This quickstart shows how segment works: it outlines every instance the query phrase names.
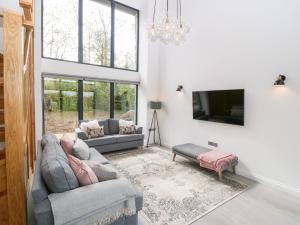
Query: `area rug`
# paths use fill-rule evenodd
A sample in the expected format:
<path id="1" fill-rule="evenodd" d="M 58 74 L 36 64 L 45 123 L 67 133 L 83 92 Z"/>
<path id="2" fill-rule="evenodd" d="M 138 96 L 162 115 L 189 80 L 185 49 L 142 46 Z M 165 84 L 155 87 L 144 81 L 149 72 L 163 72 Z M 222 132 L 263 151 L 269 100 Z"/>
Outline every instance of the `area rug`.
<path id="1" fill-rule="evenodd" d="M 106 154 L 106 157 L 110 160 L 120 173 L 127 177 L 134 184 L 143 191 L 144 197 L 144 204 L 142 212 L 150 225 L 179 225 L 190 224 L 222 204 L 230 200 L 245 190 L 247 187 L 246 185 L 230 179 L 225 175 L 223 183 L 218 181 L 218 177 L 214 172 L 202 169 L 196 164 L 177 155 L 175 163 L 172 160 L 172 155 L 171 151 L 156 147 L 146 149 L 126 151 L 126 152 Z"/>

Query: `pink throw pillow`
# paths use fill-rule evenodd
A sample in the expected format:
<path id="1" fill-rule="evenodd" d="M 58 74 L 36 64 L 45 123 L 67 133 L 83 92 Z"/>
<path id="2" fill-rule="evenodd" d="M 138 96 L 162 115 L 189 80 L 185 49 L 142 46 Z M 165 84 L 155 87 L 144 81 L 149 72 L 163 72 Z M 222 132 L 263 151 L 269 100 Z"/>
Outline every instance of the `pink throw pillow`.
<path id="1" fill-rule="evenodd" d="M 84 186 L 92 184 L 97 183 L 99 182 L 97 177 L 90 167 L 85 163 L 79 159 L 71 155 L 68 155 L 68 157 L 69 163 L 71 167 L 81 186 Z"/>
<path id="2" fill-rule="evenodd" d="M 73 148 L 74 142 L 68 135 L 64 134 L 60 140 L 60 143 L 63 149 L 67 155 L 72 155 L 73 153 Z"/>

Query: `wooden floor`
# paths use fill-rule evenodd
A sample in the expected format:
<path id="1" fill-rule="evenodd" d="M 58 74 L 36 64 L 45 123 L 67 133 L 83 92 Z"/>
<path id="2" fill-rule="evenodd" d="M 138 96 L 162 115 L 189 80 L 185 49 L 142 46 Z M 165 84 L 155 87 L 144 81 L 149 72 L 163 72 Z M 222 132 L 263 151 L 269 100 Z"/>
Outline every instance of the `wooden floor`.
<path id="1" fill-rule="evenodd" d="M 300 197 L 277 190 L 268 186 L 262 185 L 241 177 L 236 177 L 236 179 L 246 183 L 249 185 L 249 189 L 235 198 L 221 206 L 205 216 L 194 222 L 192 225 L 300 225 Z M 148 225 L 147 221 L 141 216 L 139 216 L 139 225 Z"/>

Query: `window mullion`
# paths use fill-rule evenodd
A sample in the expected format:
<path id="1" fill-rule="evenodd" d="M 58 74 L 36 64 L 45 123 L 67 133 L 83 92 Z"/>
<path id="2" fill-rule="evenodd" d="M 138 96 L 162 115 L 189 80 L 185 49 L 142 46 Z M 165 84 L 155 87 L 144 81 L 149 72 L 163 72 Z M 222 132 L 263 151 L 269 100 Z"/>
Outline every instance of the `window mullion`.
<path id="1" fill-rule="evenodd" d="M 114 94 L 115 83 L 110 83 L 110 118 L 114 118 L 114 109 L 115 107 L 114 108 L 115 103 L 114 105 L 115 97 L 115 92 Z"/>
<path id="2" fill-rule="evenodd" d="M 79 9 L 78 16 L 78 57 L 79 63 L 83 63 L 83 0 L 79 0 L 79 6 L 78 11 Z"/>
<path id="3" fill-rule="evenodd" d="M 114 38 L 115 32 L 115 1 L 113 0 L 111 0 L 111 56 L 110 65 L 113 69 L 114 67 L 114 57 L 115 41 L 115 36 Z"/>
<path id="4" fill-rule="evenodd" d="M 83 120 L 83 80 L 78 80 L 78 118 L 79 120 Z"/>

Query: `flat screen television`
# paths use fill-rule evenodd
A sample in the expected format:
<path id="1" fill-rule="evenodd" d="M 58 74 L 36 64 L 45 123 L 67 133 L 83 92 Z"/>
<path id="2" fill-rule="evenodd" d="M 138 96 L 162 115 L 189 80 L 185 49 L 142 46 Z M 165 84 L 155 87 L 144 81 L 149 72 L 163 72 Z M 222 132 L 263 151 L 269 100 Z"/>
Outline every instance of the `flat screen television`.
<path id="1" fill-rule="evenodd" d="M 227 90 L 205 91 L 193 91 L 193 119 L 197 120 L 201 120 L 232 124 L 244 126 L 244 89 L 236 89 L 234 90 Z"/>

